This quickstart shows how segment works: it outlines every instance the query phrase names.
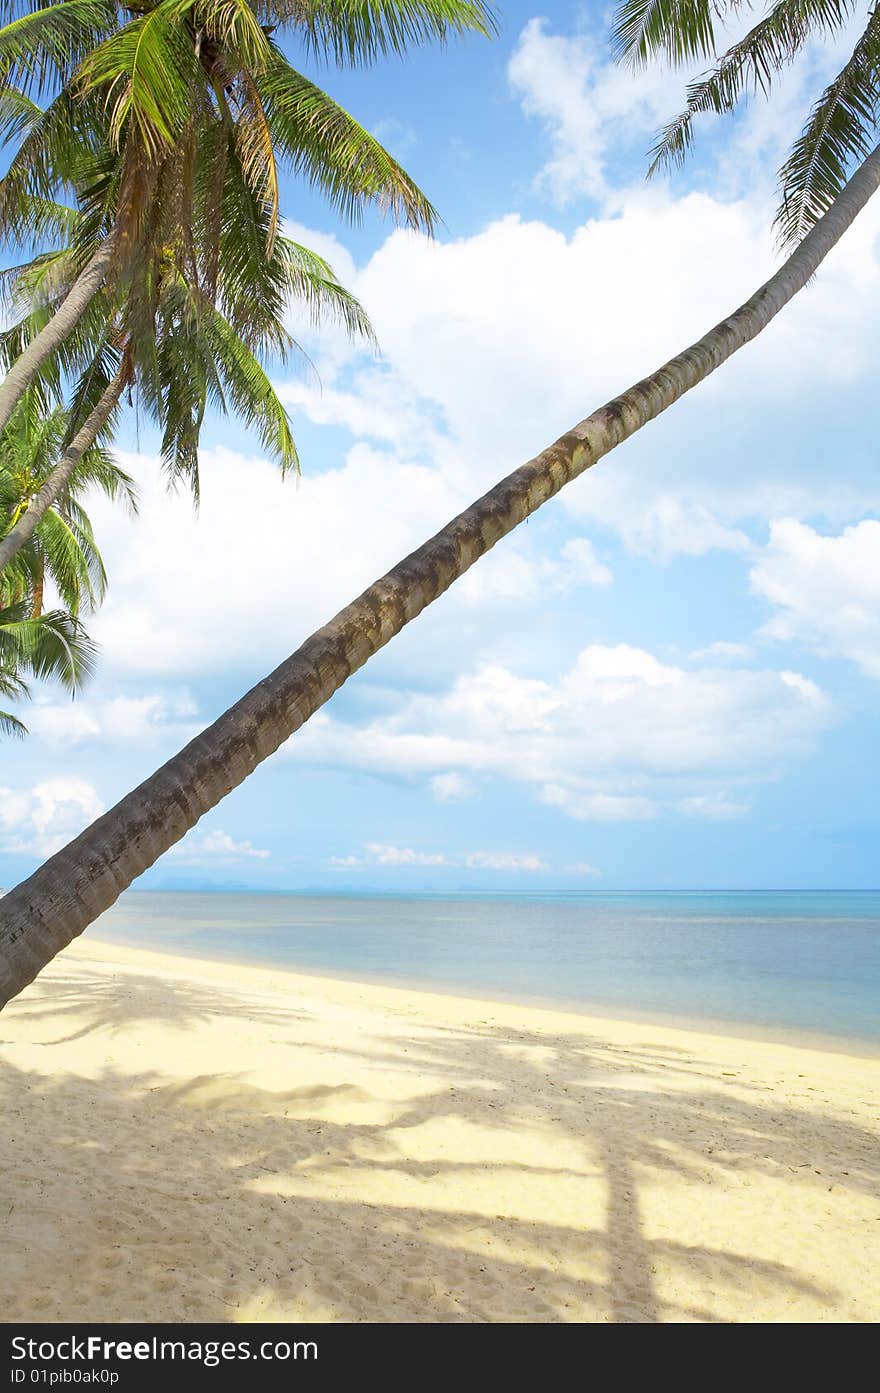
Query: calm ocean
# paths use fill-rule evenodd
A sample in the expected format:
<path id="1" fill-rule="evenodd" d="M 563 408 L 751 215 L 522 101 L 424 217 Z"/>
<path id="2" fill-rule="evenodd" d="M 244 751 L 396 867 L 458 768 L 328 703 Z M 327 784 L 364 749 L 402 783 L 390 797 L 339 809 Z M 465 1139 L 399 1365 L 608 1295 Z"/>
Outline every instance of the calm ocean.
<path id="1" fill-rule="evenodd" d="M 326 974 L 500 998 L 549 1002 L 634 1016 L 669 1017 L 880 1040 L 880 892 L 591 893 L 380 896 L 266 895 L 214 893 L 130 892 L 94 926 L 97 936 L 122 943 L 208 958 L 231 959 Z"/>

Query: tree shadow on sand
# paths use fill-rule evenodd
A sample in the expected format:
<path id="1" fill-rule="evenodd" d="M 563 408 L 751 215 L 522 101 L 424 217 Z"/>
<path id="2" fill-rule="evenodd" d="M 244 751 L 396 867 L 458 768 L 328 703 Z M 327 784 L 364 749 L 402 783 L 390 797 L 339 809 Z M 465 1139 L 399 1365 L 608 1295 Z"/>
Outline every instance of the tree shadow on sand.
<path id="1" fill-rule="evenodd" d="M 112 1033 L 139 1023 L 172 1026 L 178 1029 L 192 1029 L 215 1018 L 238 1018 L 252 1021 L 285 1024 L 297 1015 L 289 1005 L 278 1006 L 274 997 L 258 1003 L 249 989 L 238 1002 L 233 990 L 224 989 L 222 995 L 208 985 L 168 979 L 156 975 L 106 971 L 99 978 L 83 967 L 54 972 L 52 978 L 42 978 L 15 1005 L 23 1020 L 46 1020 L 53 1028 L 69 1019 L 76 1021 L 76 1028 L 67 1034 L 53 1034 L 38 1043 L 51 1046 L 79 1040 L 101 1029 Z M 3 1042 L 4 1017 L 0 1015 L 0 1046 Z"/>
<path id="2" fill-rule="evenodd" d="M 0 1144 L 0 1243 L 4 1256 L 4 1319 L 239 1320 L 257 1316 L 398 1321 L 716 1320 L 731 1292 L 760 1307 L 805 1298 L 827 1319 L 843 1319 L 834 1287 L 794 1267 L 716 1245 L 650 1238 L 643 1219 L 643 1187 L 674 1178 L 718 1189 L 768 1176 L 806 1187 L 879 1196 L 874 1135 L 855 1123 L 724 1087 L 699 1057 L 646 1045 L 623 1049 L 588 1034 L 550 1037 L 479 1022 L 386 1041 L 367 1035 L 358 1055 L 433 1083 L 419 1094 L 384 1109 L 361 1088 L 324 1084 L 276 1092 L 218 1074 L 176 1084 L 146 1071 L 133 1077 L 108 1069 L 98 1079 L 0 1066 L 4 1126 Z M 125 974 L 100 993 L 64 977 L 21 1005 L 24 1016 L 81 1022 L 61 1043 L 95 1031 L 114 1032 L 138 1017 L 184 1027 L 238 1009 L 225 992 Z M 484 1196 L 533 1181 L 603 1186 L 603 1224 L 492 1212 L 482 1200 L 470 1210 L 445 1209 L 436 1182 L 455 1172 Z M 482 1125 L 514 1136 L 549 1128 L 569 1159 L 556 1169 L 520 1157 L 497 1162 L 415 1157 L 409 1139 L 433 1123 L 466 1126 L 476 1108 Z M 345 1124 L 327 1118 L 327 1103 L 356 1104 Z M 267 1020 L 292 1019 L 292 1012 L 267 1000 Z M 241 1013 L 254 1020 L 253 1001 Z"/>

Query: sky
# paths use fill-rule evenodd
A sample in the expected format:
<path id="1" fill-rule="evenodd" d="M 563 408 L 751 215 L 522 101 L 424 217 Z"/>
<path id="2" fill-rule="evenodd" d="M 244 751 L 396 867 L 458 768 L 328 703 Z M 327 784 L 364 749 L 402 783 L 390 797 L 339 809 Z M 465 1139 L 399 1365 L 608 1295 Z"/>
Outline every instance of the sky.
<path id="1" fill-rule="evenodd" d="M 880 198 L 860 218 L 811 284 L 758 341 L 519 528 L 355 676 L 320 713 L 139 881 L 137 887 L 359 891 L 876 887 L 880 647 L 880 498 L 875 377 L 880 335 Z M 846 40 L 808 48 L 771 97 L 701 129 L 693 160 L 672 178 L 644 179 L 653 133 L 677 110 L 687 74 L 620 69 L 612 60 L 604 6 L 503 4 L 498 39 L 471 37 L 354 73 L 325 68 L 318 79 L 402 160 L 444 219 L 435 241 L 393 227 L 372 212 L 351 228 L 294 179 L 282 184 L 282 208 L 296 238 L 324 254 L 371 314 L 382 351 L 367 352 L 332 325 L 315 330 L 295 305 L 290 320 L 307 357 L 273 374 L 292 415 L 304 472 L 286 482 L 234 419 L 211 418 L 203 429 L 201 510 L 161 483 L 149 425 L 124 422 L 117 452 L 141 484 L 138 518 L 97 499 L 89 505 L 110 577 L 109 597 L 89 628 L 102 647 L 99 673 L 75 701 L 45 685 L 22 714 L 32 734 L 0 747 L 0 885 L 12 885 L 162 763 L 372 581 L 507 472 L 711 327 L 749 295 L 779 264 L 772 231 L 775 172 L 815 98 L 847 51 Z"/>

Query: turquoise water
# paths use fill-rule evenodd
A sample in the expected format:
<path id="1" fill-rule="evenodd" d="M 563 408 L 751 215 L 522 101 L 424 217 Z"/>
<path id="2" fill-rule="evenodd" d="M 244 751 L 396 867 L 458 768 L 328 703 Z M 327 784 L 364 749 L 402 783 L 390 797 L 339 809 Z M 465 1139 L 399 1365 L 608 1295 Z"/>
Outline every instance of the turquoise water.
<path id="1" fill-rule="evenodd" d="M 127 944 L 211 958 L 241 960 L 344 977 L 359 977 L 489 997 L 540 1000 L 637 1016 L 669 1017 L 880 1040 L 880 892 L 594 893 L 539 895 L 348 896 L 130 892 L 94 926 L 99 937 Z"/>

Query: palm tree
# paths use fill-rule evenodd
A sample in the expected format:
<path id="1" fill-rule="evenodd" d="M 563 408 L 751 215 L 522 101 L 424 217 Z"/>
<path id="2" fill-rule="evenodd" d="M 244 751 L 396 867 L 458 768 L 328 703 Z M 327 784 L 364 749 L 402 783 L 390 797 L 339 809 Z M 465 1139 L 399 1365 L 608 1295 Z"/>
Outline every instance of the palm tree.
<path id="1" fill-rule="evenodd" d="M 103 387 L 97 401 L 82 423 L 62 446 L 60 455 L 51 470 L 44 475 L 39 490 L 29 496 L 23 509 L 11 511 L 5 535 L 0 535 L 0 577 L 4 574 L 19 553 L 25 548 L 82 461 L 93 447 L 101 431 L 106 429 L 126 385 L 127 372 L 124 360 Z M 12 420 L 20 404 L 13 411 Z"/>
<path id="2" fill-rule="evenodd" d="M 515 471 L 369 588 L 173 758 L 0 901 L 0 1004 L 20 992 L 57 953 L 116 900 L 119 894 L 298 729 L 361 666 L 508 533 L 568 483 L 690 391 L 763 330 L 808 281 L 880 185 L 880 145 L 870 153 L 821 218 L 772 277 L 734 313 L 647 378 L 587 417 L 534 459 Z"/>
<path id="3" fill-rule="evenodd" d="M 0 604 L 0 698 L 24 699 L 28 696 L 27 677 L 58 680 L 73 693 L 93 671 L 95 649 L 76 618 L 61 609 L 35 616 L 31 612 L 31 603 L 26 599 L 14 604 Z M 26 735 L 26 728 L 16 716 L 0 708 L 0 733 Z"/>
<path id="4" fill-rule="evenodd" d="M 0 579 L 0 697 L 21 700 L 29 695 L 26 678 L 57 679 L 73 693 L 93 671 L 96 651 L 81 623 L 80 614 L 95 610 L 105 595 L 106 575 L 90 521 L 80 496 L 93 487 L 135 510 L 137 494 L 132 480 L 103 447 L 92 445 L 80 458 L 64 489 Z M 0 532 L 26 511 L 32 495 L 39 490 L 70 430 L 69 416 L 60 406 L 46 412 L 39 392 L 32 388 L 17 406 L 0 441 Z M 7 710 L 0 710 L 0 733 L 25 735 L 26 726 Z M 56 593 L 60 605 L 44 613 L 44 595 L 47 580 Z"/>
<path id="5" fill-rule="evenodd" d="M 198 251 L 191 257 L 189 244 L 168 244 L 127 288 L 99 291 L 73 333 L 41 367 L 32 387 L 44 396 L 60 396 L 66 376 L 81 374 L 70 412 L 71 425 L 54 467 L 4 536 L 0 525 L 0 574 L 26 542 L 99 433 L 110 424 L 123 392 L 133 395 L 162 428 L 162 456 L 171 482 L 186 480 L 198 497 L 197 446 L 207 405 L 232 410 L 257 431 L 266 450 L 278 460 L 283 471 L 299 466 L 289 418 L 257 356 L 269 356 L 281 362 L 299 349 L 284 320 L 292 301 L 318 321 L 334 317 L 352 334 L 373 343 L 373 331 L 360 304 L 338 281 L 327 261 L 273 228 L 271 211 L 254 199 L 244 179 L 236 151 L 230 151 L 226 163 L 225 222 L 220 230 L 218 262 L 212 267 Z M 5 273 L 13 303 L 24 316 L 0 337 L 0 360 L 13 361 L 67 294 L 75 256 L 68 245 Z M 70 209 L 64 226 L 75 233 L 81 218 Z M 211 291 L 204 287 L 210 273 Z"/>
<path id="6" fill-rule="evenodd" d="M 0 596 L 5 604 L 29 601 L 31 617 L 38 618 L 43 614 L 45 582 L 49 580 L 63 607 L 73 617 L 97 609 L 106 590 L 106 575 L 90 522 L 81 500 L 83 493 L 92 488 L 136 511 L 137 492 L 133 481 L 104 447 L 94 445 L 84 452 L 66 483 L 7 569 L 0 576 Z M 69 434 L 69 415 L 59 406 L 46 413 L 32 390 L 19 403 L 0 441 L 0 534 L 8 532 L 28 509 L 34 496 L 42 491 Z"/>
<path id="7" fill-rule="evenodd" d="M 347 112 L 287 61 L 273 36 L 275 31 L 294 30 L 312 54 L 346 65 L 370 63 L 388 53 L 403 54 L 414 44 L 469 31 L 491 34 L 494 21 L 483 0 L 169 0 L 65 0 L 32 10 L 14 2 L 3 7 L 12 20 L 0 32 L 0 133 L 19 144 L 0 187 L 0 229 L 11 241 L 25 241 L 54 223 L 59 188 L 74 186 L 85 214 L 67 292 L 12 365 L 0 389 L 0 429 L 40 369 L 76 328 L 95 296 L 110 283 L 148 274 L 174 220 L 173 237 L 204 259 L 209 295 L 229 221 L 224 205 L 230 151 L 235 151 L 247 189 L 270 214 L 270 245 L 279 221 L 278 164 L 286 165 L 318 186 L 341 213 L 355 217 L 366 203 L 377 203 L 410 226 L 431 230 L 435 210 L 401 167 Z M 43 110 L 32 96 L 49 92 L 52 98 Z"/>

